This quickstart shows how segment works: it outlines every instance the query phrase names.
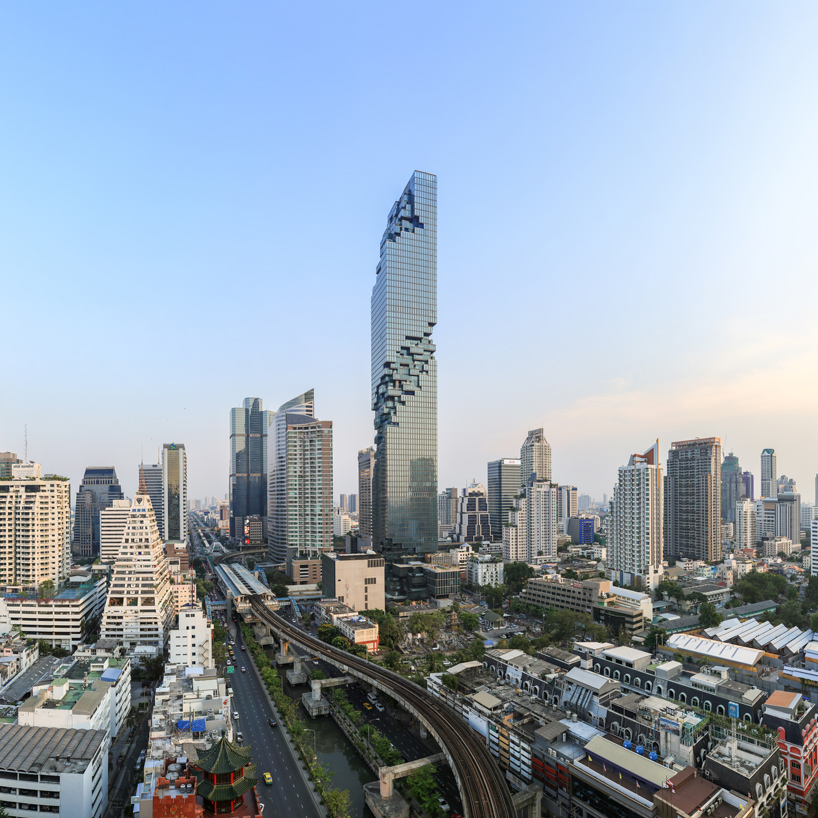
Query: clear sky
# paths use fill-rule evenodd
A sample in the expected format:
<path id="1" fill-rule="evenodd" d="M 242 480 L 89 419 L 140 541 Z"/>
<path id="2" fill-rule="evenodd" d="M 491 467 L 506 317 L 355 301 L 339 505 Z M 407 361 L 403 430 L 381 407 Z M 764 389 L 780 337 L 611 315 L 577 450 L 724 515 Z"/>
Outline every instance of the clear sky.
<path id="1" fill-rule="evenodd" d="M 804 499 L 811 501 L 818 464 L 815 309 L 818 259 L 818 6 L 814 3 L 497 3 L 238 3 L 7 3 L 0 6 L 0 304 L 5 332 L 0 399 L 0 448 L 21 452 L 27 422 L 30 458 L 78 483 L 86 465 L 115 465 L 129 494 L 135 490 L 140 455 L 149 463 L 163 441 L 187 444 L 191 498 L 227 492 L 229 409 L 251 394 L 271 408 L 314 386 L 317 416 L 335 421 L 335 493 L 356 491 L 356 452 L 373 441 L 369 386 L 369 302 L 381 236 L 389 209 L 415 168 L 439 175 L 439 484 L 460 486 L 485 476 L 487 460 L 516 456 L 528 429 L 543 425 L 553 448 L 554 478 L 596 496 L 611 491 L 618 466 L 659 439 L 664 461 L 671 440 L 718 435 L 759 478 L 761 448 L 775 447 L 780 471 L 797 478 Z"/>

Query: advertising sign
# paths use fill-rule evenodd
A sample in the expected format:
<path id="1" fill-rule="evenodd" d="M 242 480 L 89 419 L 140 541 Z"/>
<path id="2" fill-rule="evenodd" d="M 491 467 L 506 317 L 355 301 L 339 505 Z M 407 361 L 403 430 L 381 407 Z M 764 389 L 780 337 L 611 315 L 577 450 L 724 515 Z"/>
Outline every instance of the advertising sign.
<path id="1" fill-rule="evenodd" d="M 662 717 L 660 719 L 660 726 L 663 731 L 672 733 L 679 736 L 680 731 L 680 727 L 678 723 Z"/>
<path id="2" fill-rule="evenodd" d="M 739 706 L 737 702 L 728 702 L 728 716 L 731 718 L 739 718 Z"/>

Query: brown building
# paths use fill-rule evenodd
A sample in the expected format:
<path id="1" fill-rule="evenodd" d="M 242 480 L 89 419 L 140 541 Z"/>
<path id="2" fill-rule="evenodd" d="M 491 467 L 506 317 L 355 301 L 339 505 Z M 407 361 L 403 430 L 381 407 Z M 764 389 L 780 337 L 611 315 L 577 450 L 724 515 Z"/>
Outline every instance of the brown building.
<path id="1" fill-rule="evenodd" d="M 365 611 L 369 609 L 385 609 L 384 559 L 373 551 L 360 554 L 352 553 L 326 553 L 321 554 L 322 572 L 322 590 L 325 597 L 335 598 L 358 611 Z"/>
<path id="2" fill-rule="evenodd" d="M 187 573 L 190 569 L 190 564 L 189 551 L 184 545 L 177 543 L 165 543 L 165 551 L 172 573 Z"/>

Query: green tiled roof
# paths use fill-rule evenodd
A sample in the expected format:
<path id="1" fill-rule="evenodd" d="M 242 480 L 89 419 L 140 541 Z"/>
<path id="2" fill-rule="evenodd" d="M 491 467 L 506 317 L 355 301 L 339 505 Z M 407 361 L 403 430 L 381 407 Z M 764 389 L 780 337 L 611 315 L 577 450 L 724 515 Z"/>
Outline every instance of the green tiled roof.
<path id="1" fill-rule="evenodd" d="M 231 784 L 223 784 L 215 785 L 211 782 L 207 781 L 203 781 L 198 784 L 196 791 L 198 795 L 207 800 L 212 802 L 231 801 L 239 798 L 258 784 L 255 778 L 245 775 L 239 780 Z"/>
<path id="2" fill-rule="evenodd" d="M 231 743 L 224 736 L 208 751 L 200 755 L 195 765 L 203 770 L 213 774 L 219 774 L 233 772 L 250 764 L 252 760 L 249 746 L 244 747 Z"/>

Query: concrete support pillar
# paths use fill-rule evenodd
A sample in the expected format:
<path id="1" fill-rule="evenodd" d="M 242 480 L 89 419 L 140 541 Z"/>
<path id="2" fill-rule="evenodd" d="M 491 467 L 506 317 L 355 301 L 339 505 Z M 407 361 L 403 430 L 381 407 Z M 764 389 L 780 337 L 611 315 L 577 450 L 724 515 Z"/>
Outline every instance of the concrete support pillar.
<path id="1" fill-rule="evenodd" d="M 386 768 L 381 768 L 379 772 L 380 782 L 380 796 L 384 799 L 388 799 L 392 797 L 393 789 L 394 775 Z"/>

